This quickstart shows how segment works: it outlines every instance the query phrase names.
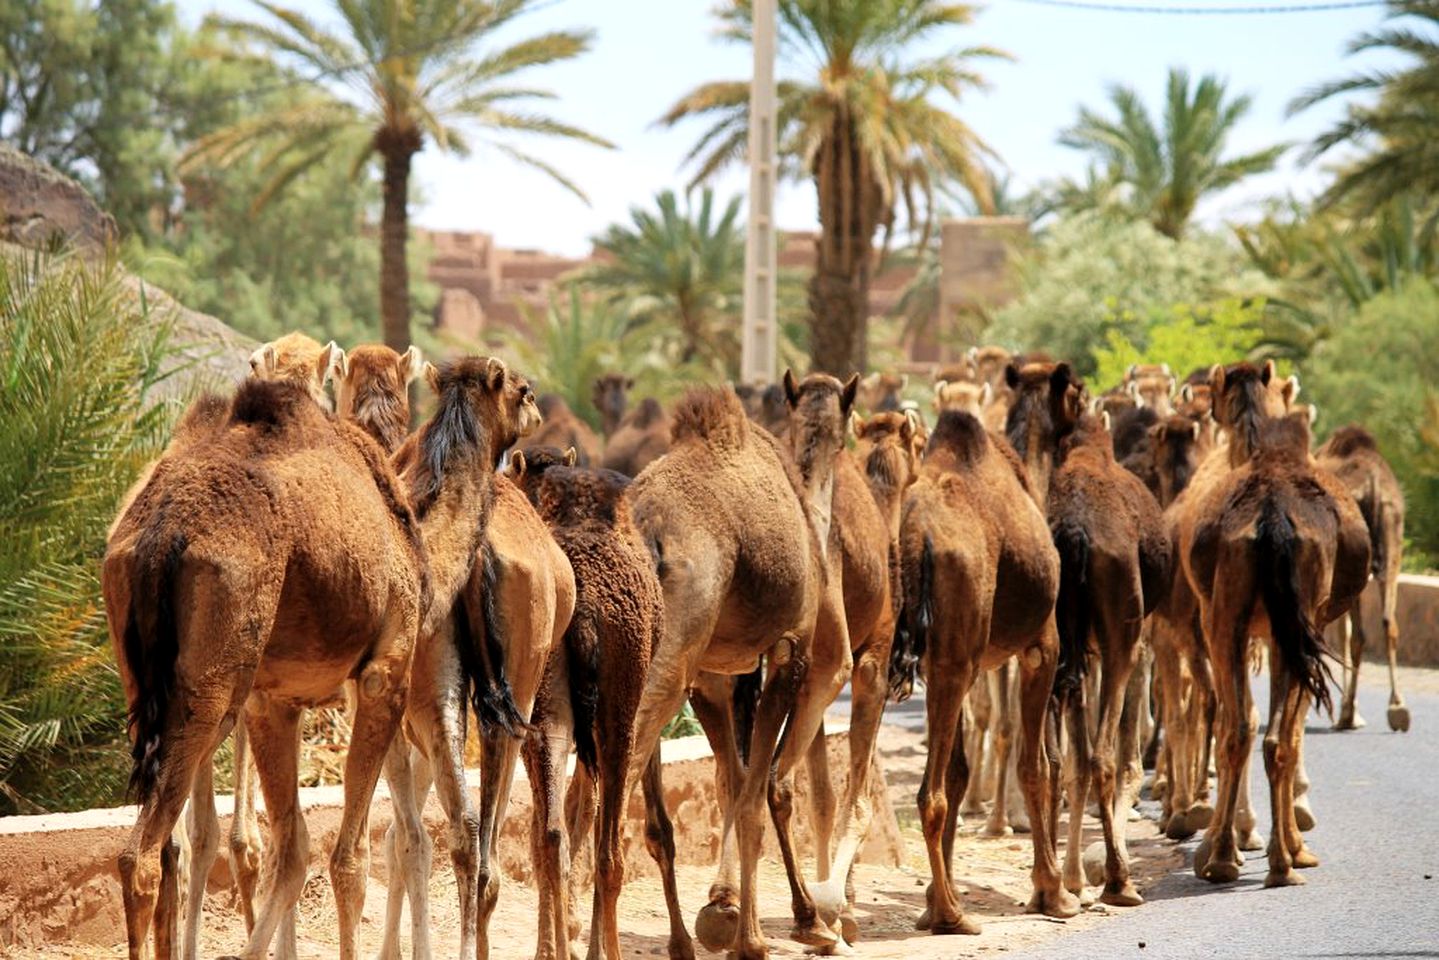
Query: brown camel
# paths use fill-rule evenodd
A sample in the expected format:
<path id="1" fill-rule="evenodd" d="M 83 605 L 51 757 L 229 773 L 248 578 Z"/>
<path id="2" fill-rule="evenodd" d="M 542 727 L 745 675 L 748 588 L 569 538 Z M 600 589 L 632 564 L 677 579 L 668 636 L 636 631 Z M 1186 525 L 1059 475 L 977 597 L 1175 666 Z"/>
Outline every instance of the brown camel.
<path id="1" fill-rule="evenodd" d="M 902 394 L 908 384 L 908 375 L 876 371 L 860 380 L 855 401 L 856 408 L 874 413 L 883 412 L 898 412 L 901 408 Z"/>
<path id="2" fill-rule="evenodd" d="M 691 688 L 706 677 L 750 674 L 764 657 L 770 667 L 753 721 L 746 766 L 727 806 L 718 877 L 696 922 L 697 935 L 710 949 L 729 949 L 742 958 L 760 958 L 768 952 L 758 922 L 756 876 L 771 769 L 780 781 L 811 744 L 847 655 L 827 664 L 815 656 L 816 621 L 843 638 L 845 627 L 837 582 L 829 583 L 820 538 L 806 511 L 799 479 L 770 434 L 751 427 L 735 394 L 727 389 L 696 388 L 684 397 L 673 410 L 671 451 L 645 469 L 630 488 L 632 514 L 657 563 L 664 592 L 665 630 L 652 659 L 636 723 L 636 749 L 630 773 L 648 767 L 647 780 L 659 771 L 652 759 L 661 729 L 677 711 Z M 671 915 L 670 956 L 693 956 L 669 882 L 665 884 Z M 835 936 L 817 926 L 797 935 L 821 943 L 835 943 Z M 657 831 L 647 827 L 647 843 L 653 852 L 670 855 Z M 784 724 L 790 730 L 780 751 L 779 732 Z"/>
<path id="3" fill-rule="evenodd" d="M 1311 464 L 1307 417 L 1283 415 L 1282 397 L 1276 401 L 1274 368 L 1240 364 L 1214 367 L 1210 376 L 1216 420 L 1227 435 L 1229 470 L 1202 486 L 1196 476 L 1193 501 L 1180 519 L 1180 562 L 1196 595 L 1218 697 L 1219 789 L 1215 815 L 1195 856 L 1195 874 L 1212 882 L 1234 882 L 1240 865 L 1235 826 L 1242 774 L 1254 729 L 1247 674 L 1251 636 L 1269 640 L 1272 708 L 1263 750 L 1273 817 L 1266 887 L 1304 883 L 1294 869 L 1319 863 L 1304 843 L 1295 818 L 1295 775 L 1309 698 L 1329 704 L 1322 627 L 1346 612 L 1363 587 L 1369 568 L 1369 535 L 1357 505 L 1335 478 Z"/>
<path id="4" fill-rule="evenodd" d="M 572 447 L 576 450 L 579 465 L 583 467 L 598 466 L 602 458 L 604 445 L 591 427 L 576 415 L 561 396 L 554 394 L 544 394 L 539 397 L 538 403 L 543 422 L 534 435 L 528 439 L 532 445 L 565 448 Z"/>
<path id="5" fill-rule="evenodd" d="M 402 355 L 382 344 L 363 344 L 346 353 L 341 353 L 336 369 L 336 412 L 341 418 L 353 421 L 377 441 L 387 454 L 393 454 L 403 443 L 410 433 L 409 384 L 420 374 L 423 361 L 418 347 L 412 346 Z"/>
<path id="6" fill-rule="evenodd" d="M 630 788 L 626 780 L 633 750 L 635 718 L 651 653 L 663 624 L 661 589 L 648 551 L 632 522 L 626 497 L 629 479 L 612 471 L 574 469 L 574 452 L 548 447 L 530 447 L 513 455 L 509 472 L 548 523 L 576 572 L 577 602 L 562 647 L 553 650 L 532 720 L 543 729 L 554 718 L 570 717 L 579 759 L 572 791 L 574 816 L 568 829 L 571 841 L 582 845 L 593 824 L 595 856 L 593 904 L 588 958 L 619 958 L 617 902 L 623 880 L 622 852 L 625 804 Z M 555 789 L 563 788 L 564 766 L 531 762 L 532 773 L 560 779 Z M 543 890 L 540 898 L 576 896 L 579 877 L 572 874 L 569 889 Z M 552 956 L 568 957 L 566 938 L 557 938 Z M 598 820 L 593 819 L 596 783 L 600 798 Z"/>
<path id="7" fill-rule="evenodd" d="M 1123 387 L 1135 404 L 1152 410 L 1162 418 L 1173 412 L 1172 400 L 1176 387 L 1176 380 L 1167 363 L 1155 364 L 1131 364 L 1124 377 Z"/>
<path id="8" fill-rule="evenodd" d="M 1052 797 L 1058 778 L 1056 758 L 1046 759 L 1043 734 L 1059 650 L 1053 615 L 1060 565 L 1044 518 L 1030 492 L 1022 464 L 1002 440 L 989 435 L 971 414 L 943 412 L 929 440 L 918 478 L 906 496 L 899 533 L 904 602 L 890 670 L 891 688 L 902 697 L 922 669 L 925 681 L 930 750 L 917 801 L 933 876 L 921 925 L 938 934 L 979 932 L 979 925 L 964 915 L 952 876 L 953 844 L 959 805 L 971 773 L 963 750 L 959 748 L 962 702 L 980 672 L 1018 656 L 1022 673 L 1019 773 L 1031 822 L 1034 857 L 1030 909 L 1058 917 L 1077 914 L 1079 902 L 1063 887 L 1054 849 Z"/>
<path id="9" fill-rule="evenodd" d="M 1060 639 L 1060 701 L 1067 713 L 1072 757 L 1076 773 L 1069 794 L 1069 834 L 1066 846 L 1065 878 L 1068 889 L 1082 893 L 1082 818 L 1088 787 L 1097 792 L 1106 853 L 1103 902 L 1124 907 L 1144 902 L 1130 880 L 1125 830 L 1129 801 L 1123 780 L 1127 758 L 1136 750 L 1134 725 L 1121 725 L 1130 676 L 1138 658 L 1142 623 L 1168 589 L 1171 565 L 1170 545 L 1158 504 L 1143 484 L 1115 461 L 1105 416 L 1085 415 L 1060 440 L 1048 500 L 1048 517 L 1062 565 L 1056 613 Z M 1091 750 L 1084 698 L 1083 675 L 1089 662 L 1097 662 L 1101 671 L 1096 739 Z M 1061 398 L 1074 382 L 1063 364 L 1052 370 L 1047 388 L 1050 397 Z M 1052 422 L 1064 423 L 1065 410 L 1052 411 Z M 1027 407 L 1028 394 L 1022 391 L 1014 409 Z M 1027 428 L 1034 431 L 1042 418 L 1034 416 Z"/>
<path id="10" fill-rule="evenodd" d="M 1319 466 L 1336 476 L 1357 502 L 1370 533 L 1372 578 L 1378 580 L 1391 690 L 1387 719 L 1391 731 L 1408 731 L 1411 717 L 1397 688 L 1396 663 L 1398 640 L 1397 603 L 1398 581 L 1402 558 L 1405 505 L 1402 489 L 1371 434 L 1360 426 L 1352 425 L 1337 428 L 1316 454 Z M 1356 604 L 1349 617 L 1350 629 L 1344 649 L 1344 686 L 1336 729 L 1357 729 L 1365 725 L 1355 706 L 1359 670 L 1366 642 L 1363 619 Z"/>
<path id="11" fill-rule="evenodd" d="M 266 800 L 272 853 L 265 899 L 241 956 L 264 957 L 281 918 L 292 906 L 304 881 L 307 835 L 297 806 L 298 723 L 302 706 L 328 699 L 349 676 L 357 678 L 359 694 L 345 777 L 345 807 L 330 867 L 339 916 L 341 957 L 354 957 L 368 858 L 367 818 L 370 798 L 403 708 L 405 681 L 425 591 L 425 554 L 403 494 L 380 451 L 365 434 L 318 409 L 301 383 L 251 381 L 242 385 L 224 413 L 219 401 L 204 398 L 191 411 L 207 423 L 187 430 L 156 466 L 115 527 L 101 573 L 111 637 L 130 706 L 135 762 L 132 782 L 142 804 L 137 823 L 120 861 L 130 955 L 140 958 L 153 920 L 160 957 L 174 951 L 177 898 L 173 855 L 158 850 L 170 834 L 196 773 L 244 711 Z"/>
<path id="12" fill-rule="evenodd" d="M 571 743 L 566 731 L 543 727 L 532 731 L 528 722 L 550 651 L 558 645 L 573 612 L 575 587 L 571 565 L 528 500 L 508 478 L 494 472 L 505 450 L 538 427 L 541 416 L 528 383 L 496 358 L 468 358 L 437 369 L 426 364 L 426 381 L 439 398 L 436 417 L 396 452 L 429 554 L 436 598 L 420 631 L 405 725 L 413 751 L 397 744 L 385 761 L 398 828 L 388 838 L 391 877 L 382 957 L 398 957 L 398 926 L 403 899 L 409 895 L 415 956 L 430 956 L 427 893 L 429 851 L 420 813 L 432 779 L 449 824 L 448 841 L 461 902 L 461 957 L 488 957 L 488 921 L 498 898 L 497 846 L 522 737 L 538 735 L 545 763 L 567 754 Z M 562 796 L 537 794 L 535 809 L 545 811 L 536 864 L 553 877 L 561 877 L 565 855 Z M 463 763 L 467 707 L 455 690 L 464 691 L 477 717 L 482 751 L 479 812 L 474 812 L 465 783 Z M 475 469 L 463 501 L 432 502 L 427 492 L 453 461 Z M 566 898 L 558 897 L 547 919 L 551 930 L 567 931 Z"/>
<path id="13" fill-rule="evenodd" d="M 978 383 L 970 381 L 949 381 L 941 380 L 935 383 L 933 403 L 936 413 L 952 410 L 970 413 L 980 419 L 988 429 L 1002 430 L 1008 407 L 1007 401 L 996 400 L 997 395 L 993 386 L 989 382 Z"/>
<path id="14" fill-rule="evenodd" d="M 627 412 L 629 391 L 634 388 L 634 379 L 625 375 L 611 372 L 597 377 L 592 386 L 592 398 L 594 406 L 600 413 L 602 421 L 602 432 L 606 438 L 612 437 L 619 428 Z"/>
<path id="15" fill-rule="evenodd" d="M 301 384 L 317 403 L 325 410 L 333 409 L 323 385 L 335 375 L 344 353 L 332 340 L 323 346 L 305 334 L 296 331 L 262 345 L 253 352 L 249 359 L 252 376 L 262 380 L 286 380 Z"/>
<path id="16" fill-rule="evenodd" d="M 607 443 L 602 464 L 606 469 L 610 469 L 630 477 L 635 477 L 651 462 L 664 454 L 669 446 L 670 421 L 659 402 L 653 398 L 646 398 L 626 416 Z"/>

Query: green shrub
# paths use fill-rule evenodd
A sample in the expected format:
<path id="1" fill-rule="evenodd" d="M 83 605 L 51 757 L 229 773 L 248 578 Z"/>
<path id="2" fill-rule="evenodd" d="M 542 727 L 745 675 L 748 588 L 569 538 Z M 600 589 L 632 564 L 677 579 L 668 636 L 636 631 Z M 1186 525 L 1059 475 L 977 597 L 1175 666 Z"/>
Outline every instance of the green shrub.
<path id="1" fill-rule="evenodd" d="M 1105 344 L 1094 351 L 1096 386 L 1101 389 L 1120 383 L 1130 365 L 1167 363 L 1180 381 L 1195 369 L 1207 368 L 1217 363 L 1229 363 L 1250 355 L 1262 338 L 1261 326 L 1265 310 L 1264 300 L 1246 301 L 1227 299 L 1208 306 L 1194 307 L 1184 304 L 1151 311 L 1138 335 L 1138 344 L 1114 328 L 1107 331 Z"/>
<path id="2" fill-rule="evenodd" d="M 120 798 L 128 771 L 123 698 L 109 645 L 98 579 L 106 533 L 122 497 L 168 434 L 173 409 L 148 395 L 167 363 L 167 328 L 148 317 L 142 292 L 138 299 L 113 265 L 90 265 L 72 257 L 0 253 L 0 545 L 0 748 L 0 814 L 81 808 Z"/>

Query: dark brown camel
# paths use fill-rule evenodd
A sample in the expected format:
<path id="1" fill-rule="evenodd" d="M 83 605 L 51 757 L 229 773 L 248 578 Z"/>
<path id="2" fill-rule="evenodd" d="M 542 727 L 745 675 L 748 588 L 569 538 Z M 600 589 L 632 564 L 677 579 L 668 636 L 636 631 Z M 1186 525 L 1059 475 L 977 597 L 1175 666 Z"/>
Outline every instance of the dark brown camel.
<path id="1" fill-rule="evenodd" d="M 905 599 L 892 657 L 891 689 L 903 696 L 921 670 L 926 683 L 929 754 L 917 801 L 931 867 L 929 907 L 919 922 L 938 934 L 979 932 L 979 925 L 965 916 L 952 877 L 953 842 L 959 806 L 970 771 L 959 742 L 963 699 L 979 674 L 1017 655 L 1022 669 L 1019 774 L 1031 823 L 1034 855 L 1030 909 L 1061 917 L 1077 914 L 1080 904 L 1063 886 L 1054 851 L 1052 798 L 1058 782 L 1057 758 L 1047 759 L 1043 736 L 1059 650 L 1053 612 L 1059 581 L 1059 562 L 1045 519 L 1031 495 L 1022 465 L 1003 441 L 989 436 L 976 418 L 960 412 L 943 412 L 928 442 L 919 477 L 906 495 L 899 540 Z"/>
<path id="2" fill-rule="evenodd" d="M 1362 427 L 1351 425 L 1338 428 L 1316 453 L 1319 466 L 1338 478 L 1358 504 L 1370 533 L 1372 576 L 1378 583 L 1391 689 L 1387 718 L 1391 731 L 1408 731 L 1410 724 L 1410 714 L 1397 688 L 1397 650 L 1399 638 L 1397 616 L 1398 579 L 1402 561 L 1405 503 L 1403 493 L 1390 466 L 1379 451 L 1373 436 Z M 1355 706 L 1360 665 L 1367 640 L 1362 617 L 1356 604 L 1349 617 L 1350 632 L 1344 650 L 1344 687 L 1336 729 L 1356 729 L 1365 725 Z"/>
<path id="3" fill-rule="evenodd" d="M 627 415 L 615 432 L 610 435 L 603 458 L 603 467 L 634 478 L 650 463 L 665 453 L 669 446 L 670 420 L 660 403 L 653 398 L 646 398 Z"/>
<path id="4" fill-rule="evenodd" d="M 552 446 L 562 449 L 573 447 L 577 451 L 578 463 L 581 467 L 599 466 L 604 446 L 591 427 L 577 416 L 561 396 L 554 394 L 544 394 L 538 398 L 539 409 L 544 421 L 529 441 L 534 446 Z"/>
<path id="5" fill-rule="evenodd" d="M 341 957 L 355 957 L 368 857 L 368 808 L 383 759 L 403 711 L 405 683 L 425 590 L 425 554 L 404 496 L 379 448 L 362 432 L 319 409 L 302 383 L 249 381 L 228 405 L 209 397 L 197 402 L 190 415 L 205 422 L 179 431 L 180 441 L 160 459 L 115 526 L 101 573 L 110 631 L 131 711 L 139 818 L 120 861 L 130 956 L 142 957 L 153 918 L 160 957 L 173 955 L 178 894 L 172 852 L 157 849 L 167 841 L 195 775 L 243 712 L 266 800 L 271 850 L 265 898 L 241 956 L 263 958 L 282 916 L 292 908 L 304 879 L 308 840 L 298 805 L 298 724 L 303 706 L 329 699 L 347 678 L 357 678 L 358 697 L 345 777 L 345 807 L 330 869 L 339 916 Z"/>
<path id="6" fill-rule="evenodd" d="M 571 841 L 580 844 L 594 823 L 595 860 L 593 906 L 588 958 L 619 958 L 617 903 L 623 880 L 624 807 L 630 788 L 626 780 L 633 750 L 634 722 L 651 653 L 663 624 L 661 590 L 651 558 L 630 517 L 626 491 L 630 480 L 610 470 L 588 471 L 573 467 L 573 451 L 562 453 L 556 448 L 532 447 L 513 455 L 510 474 L 539 510 L 574 567 L 577 589 L 575 610 L 561 648 L 551 653 L 551 663 L 564 659 L 567 671 L 548 670 L 535 706 L 533 721 L 542 726 L 553 716 L 570 717 L 579 758 L 574 786 L 576 819 L 570 824 Z M 531 770 L 563 780 L 564 769 L 535 763 Z M 565 941 L 554 944 L 554 957 L 567 957 Z M 600 797 L 598 820 L 593 816 L 596 783 Z M 548 896 L 570 896 L 573 890 L 561 889 Z"/>
<path id="7" fill-rule="evenodd" d="M 1275 401 L 1273 367 L 1242 364 L 1214 368 L 1210 375 L 1216 421 L 1226 433 L 1229 470 L 1191 488 L 1196 496 L 1180 518 L 1180 561 L 1196 595 L 1218 696 L 1219 789 L 1215 815 L 1195 856 L 1195 874 L 1212 882 L 1234 882 L 1240 870 L 1235 825 L 1242 773 L 1254 734 L 1247 671 L 1251 636 L 1269 640 L 1272 708 L 1263 750 L 1273 818 L 1266 887 L 1304 883 L 1294 869 L 1318 864 L 1304 843 L 1295 818 L 1295 776 L 1309 699 L 1329 704 L 1322 627 L 1345 613 L 1362 589 L 1369 567 L 1369 534 L 1356 504 L 1335 478 L 1312 466 L 1306 417 L 1283 415 L 1283 400 Z"/>
<path id="8" fill-rule="evenodd" d="M 612 437 L 619 428 L 626 414 L 628 405 L 628 395 L 634 386 L 634 379 L 625 375 L 611 372 L 597 377 L 592 386 L 592 400 L 596 409 L 600 412 L 602 431 L 606 438 Z"/>

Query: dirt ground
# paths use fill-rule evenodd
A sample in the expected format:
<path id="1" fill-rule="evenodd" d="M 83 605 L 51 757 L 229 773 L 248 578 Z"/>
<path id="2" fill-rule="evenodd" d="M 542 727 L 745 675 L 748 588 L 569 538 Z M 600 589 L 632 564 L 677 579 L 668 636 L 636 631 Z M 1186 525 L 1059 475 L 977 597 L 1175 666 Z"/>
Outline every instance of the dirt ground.
<path id="1" fill-rule="evenodd" d="M 856 947 L 859 956 L 913 960 L 991 955 L 1022 946 L 1032 946 L 1071 930 L 1104 922 L 1111 909 L 1099 905 L 1066 922 L 1026 915 L 1022 908 L 1029 895 L 1030 838 L 983 839 L 973 834 L 977 823 L 969 823 L 956 847 L 957 879 L 964 891 L 966 907 L 985 927 L 980 937 L 942 938 L 916 932 L 912 923 L 922 908 L 928 869 L 913 802 L 926 755 L 918 733 L 886 725 L 880 741 L 881 761 L 902 835 L 901 863 L 897 866 L 859 865 L 855 873 L 861 941 Z M 664 956 L 668 926 L 657 872 L 631 869 L 620 903 L 622 944 L 627 957 Z M 529 957 L 535 948 L 537 899 L 522 870 L 506 863 L 507 878 L 491 925 L 498 957 Z M 315 864 L 299 909 L 300 953 L 305 959 L 334 957 L 335 917 L 327 879 Z M 804 948 L 784 937 L 790 926 L 788 890 L 780 862 L 767 858 L 761 863 L 761 917 L 774 956 L 800 956 Z M 1139 887 L 1181 866 L 1182 857 L 1174 845 L 1160 838 L 1150 821 L 1128 824 L 1134 874 Z M 458 949 L 457 912 L 452 875 L 440 844 L 431 881 L 432 933 L 438 957 Z M 70 941 L 37 948 L 11 948 L 14 957 L 83 958 L 123 956 L 123 930 L 112 921 L 108 932 L 90 925 Z M 207 900 L 201 951 L 205 957 L 236 949 L 243 943 L 243 925 L 226 892 L 212 892 Z M 679 888 L 687 926 L 691 926 L 714 874 L 708 850 L 681 848 Z M 386 889 L 373 868 L 360 940 L 366 953 L 373 953 L 380 941 Z M 1085 840 L 1098 838 L 1096 824 Z M 408 949 L 408 920 L 403 941 Z M 377 849 L 373 860 L 384 861 Z"/>

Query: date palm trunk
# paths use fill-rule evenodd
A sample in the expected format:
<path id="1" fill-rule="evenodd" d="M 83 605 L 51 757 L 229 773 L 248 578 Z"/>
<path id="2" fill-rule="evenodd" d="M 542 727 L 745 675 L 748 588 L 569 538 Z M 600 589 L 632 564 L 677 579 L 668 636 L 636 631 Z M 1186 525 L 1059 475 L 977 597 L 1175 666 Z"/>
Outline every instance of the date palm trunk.
<path id="1" fill-rule="evenodd" d="M 383 162 L 383 204 L 380 237 L 381 264 L 380 277 L 381 324 L 384 343 L 398 352 L 404 352 L 410 344 L 410 304 L 407 253 L 408 227 L 408 185 L 413 157 L 421 148 L 422 140 L 418 131 L 383 128 L 375 136 L 375 147 Z"/>
<path id="2" fill-rule="evenodd" d="M 881 208 L 878 185 L 856 140 L 854 125 L 847 112 L 841 111 L 815 158 L 812 171 L 816 189 L 821 230 L 816 243 L 816 266 L 808 289 L 811 368 L 841 377 L 867 368 L 867 333 L 873 242 Z"/>

